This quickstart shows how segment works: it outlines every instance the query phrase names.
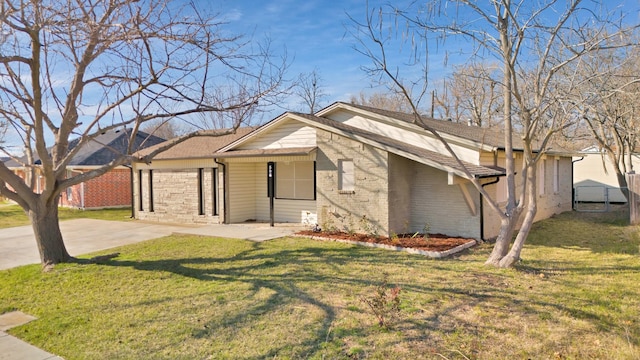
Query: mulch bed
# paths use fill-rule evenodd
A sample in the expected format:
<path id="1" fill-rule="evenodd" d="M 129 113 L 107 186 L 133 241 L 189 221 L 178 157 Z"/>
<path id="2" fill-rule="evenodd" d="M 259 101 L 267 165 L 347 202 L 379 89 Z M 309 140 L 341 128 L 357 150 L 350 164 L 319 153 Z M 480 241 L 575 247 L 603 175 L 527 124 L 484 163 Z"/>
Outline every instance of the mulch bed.
<path id="1" fill-rule="evenodd" d="M 364 234 L 351 234 L 343 232 L 316 232 L 309 230 L 296 232 L 297 235 L 313 237 L 361 242 L 379 244 L 426 251 L 441 252 L 449 250 L 468 243 L 475 239 L 452 237 L 440 234 L 430 234 L 425 238 L 423 234 L 401 234 L 394 238 L 382 237 L 376 237 Z"/>

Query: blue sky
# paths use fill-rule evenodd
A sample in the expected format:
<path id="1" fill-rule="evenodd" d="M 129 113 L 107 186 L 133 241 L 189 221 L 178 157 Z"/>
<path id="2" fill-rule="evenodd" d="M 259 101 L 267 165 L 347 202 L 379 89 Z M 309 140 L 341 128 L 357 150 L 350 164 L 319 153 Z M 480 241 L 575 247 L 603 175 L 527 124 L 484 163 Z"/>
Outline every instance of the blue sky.
<path id="1" fill-rule="evenodd" d="M 273 49 L 280 53 L 286 51 L 291 65 L 287 75 L 292 80 L 300 74 L 317 70 L 321 77 L 324 91 L 327 95 L 320 105 L 325 106 L 336 101 L 349 101 L 352 96 L 361 93 L 386 92 L 385 87 L 372 88 L 374 82 L 361 68 L 370 65 L 370 60 L 353 49 L 357 43 L 348 30 L 353 30 L 353 24 L 349 16 L 361 21 L 366 17 L 368 3 L 369 9 L 385 6 L 390 2 L 399 7 L 411 4 L 411 0 L 308 0 L 195 0 L 196 6 L 208 14 L 218 14 L 220 20 L 226 22 L 222 29 L 233 34 L 244 34 L 258 41 L 268 36 L 272 41 Z M 432 89 L 451 72 L 452 66 L 464 62 L 468 57 L 457 53 L 471 50 L 472 46 L 449 37 L 445 45 L 431 48 L 429 55 L 429 83 Z M 640 0 L 583 0 L 586 6 L 602 3 L 620 12 L 628 14 L 628 21 L 639 23 Z M 415 79 L 416 70 L 403 66 L 410 58 L 410 49 L 395 38 L 386 49 L 395 66 L 401 66 L 402 76 Z M 286 110 L 305 110 L 299 98 L 291 97 L 283 105 L 260 120 L 266 121 Z M 459 13 L 449 4 L 448 11 L 463 20 L 465 13 Z M 66 79 L 66 74 L 55 74 L 62 80 Z M 535 4 L 539 0 L 527 0 L 526 4 Z M 426 99 L 421 105 L 426 108 L 430 99 Z M 479 4 L 488 4 L 489 0 L 478 0 Z M 185 4 L 184 0 L 176 0 L 175 4 Z M 394 25 L 389 21 L 385 25 Z"/>
<path id="2" fill-rule="evenodd" d="M 315 0 L 300 1 L 292 0 L 264 1 L 241 1 L 224 0 L 215 2 L 207 3 L 213 13 L 219 13 L 222 19 L 228 21 L 227 30 L 241 32 L 250 35 L 257 39 L 267 36 L 273 41 L 275 50 L 286 49 L 291 65 L 288 77 L 294 77 L 301 73 L 308 73 L 316 69 L 323 80 L 324 90 L 327 94 L 324 105 L 340 100 L 348 101 L 352 95 L 356 95 L 363 91 L 370 92 L 370 80 L 360 67 L 367 64 L 369 60 L 354 50 L 355 41 L 348 32 L 348 27 L 353 26 L 347 15 L 363 20 L 366 10 L 366 2 L 362 0 L 331 1 Z M 299 106 L 297 99 L 291 99 L 290 107 Z M 370 1 L 370 8 L 386 2 Z"/>
<path id="3" fill-rule="evenodd" d="M 311 0 L 302 1 L 292 0 L 254 0 L 242 1 L 224 0 L 212 1 L 202 0 L 198 5 L 220 15 L 229 24 L 225 27 L 230 31 L 252 35 L 257 39 L 266 36 L 270 37 L 277 49 L 286 48 L 292 64 L 289 73 L 290 77 L 317 69 L 323 80 L 324 89 L 328 96 L 322 105 L 327 105 L 335 101 L 349 101 L 350 97 L 363 91 L 367 93 L 386 90 L 382 88 L 371 89 L 372 81 L 360 67 L 370 65 L 370 60 L 353 49 L 356 42 L 347 30 L 353 25 L 348 15 L 359 20 L 364 19 L 367 9 L 367 0 L 345 0 L 341 1 Z M 448 39 L 446 45 L 430 49 L 429 62 L 429 78 L 430 86 L 437 85 L 451 70 L 451 66 L 465 61 L 468 57 L 463 55 L 455 55 L 465 51 L 470 51 L 471 45 Z M 638 12 L 640 0 L 606 0 L 605 4 L 629 15 L 627 20 L 639 22 Z M 396 65 L 401 65 L 409 59 L 409 49 L 398 42 L 391 43 L 388 52 Z M 369 9 L 384 6 L 390 1 L 368 0 Z M 601 1 L 585 0 L 583 5 L 590 7 L 597 6 Z M 289 107 L 293 110 L 297 110 L 298 100 L 292 98 Z M 391 1 L 397 7 L 411 1 Z M 404 71 L 405 77 L 409 70 L 405 67 Z"/>

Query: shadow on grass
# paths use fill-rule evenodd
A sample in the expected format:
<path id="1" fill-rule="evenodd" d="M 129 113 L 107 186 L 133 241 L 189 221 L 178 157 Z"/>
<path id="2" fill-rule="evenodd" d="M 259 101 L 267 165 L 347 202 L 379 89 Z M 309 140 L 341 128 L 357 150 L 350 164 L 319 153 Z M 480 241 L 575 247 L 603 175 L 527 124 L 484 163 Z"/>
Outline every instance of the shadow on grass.
<path id="1" fill-rule="evenodd" d="M 240 283 L 250 285 L 250 297 L 258 299 L 257 295 L 267 289 L 268 295 L 235 312 L 223 320 L 215 319 L 192 331 L 193 338 L 209 338 L 227 327 L 240 328 L 259 316 L 296 306 L 301 303 L 320 310 L 322 318 L 303 340 L 297 339 L 266 349 L 258 358 L 273 358 L 295 346 L 301 348 L 296 357 L 309 357 L 322 351 L 332 337 L 332 326 L 336 322 L 338 307 L 323 296 L 335 289 L 349 288 L 356 292 L 378 284 L 380 274 L 372 273 L 368 269 L 397 269 L 400 262 L 403 268 L 428 266 L 433 271 L 441 271 L 446 277 L 465 277 L 465 279 L 452 279 L 450 284 L 443 285 L 443 281 L 412 281 L 411 277 L 402 276 L 402 282 L 395 282 L 407 293 L 434 299 L 428 313 L 405 316 L 399 328 L 407 331 L 402 341 L 420 342 L 430 337 L 432 333 L 454 335 L 462 329 L 478 338 L 482 333 L 501 332 L 504 325 L 461 319 L 458 315 L 474 307 L 496 306 L 496 312 L 502 311 L 495 304 L 508 304 L 521 312 L 532 314 L 540 307 L 551 308 L 591 322 L 599 329 L 610 329 L 616 326 L 611 318 L 563 302 L 551 303 L 543 298 L 530 298 L 510 286 L 510 275 L 495 271 L 470 272 L 464 261 L 456 260 L 435 261 L 416 256 L 352 246 L 337 247 L 305 246 L 294 249 L 275 249 L 260 243 L 252 243 L 249 247 L 236 254 L 220 257 L 191 257 L 174 259 L 132 260 L 105 259 L 99 263 L 106 266 L 129 267 L 142 271 L 167 272 L 201 281 L 213 281 L 234 284 Z M 366 334 L 372 330 L 361 323 L 355 333 Z M 572 271 L 588 273 L 586 269 L 566 267 Z M 639 271 L 640 267 L 624 271 Z"/>
<path id="2" fill-rule="evenodd" d="M 260 243 L 253 243 L 250 248 L 229 257 L 203 257 L 134 261 L 118 260 L 109 256 L 98 261 L 100 265 L 129 267 L 143 271 L 166 272 L 203 281 L 225 282 L 232 284 L 241 283 L 250 285 L 250 293 L 247 298 L 255 298 L 267 288 L 271 294 L 249 306 L 238 310 L 234 315 L 223 320 L 215 319 L 207 323 L 201 328 L 192 330 L 193 338 L 208 338 L 213 336 L 224 327 L 240 328 L 256 316 L 270 313 L 303 303 L 321 311 L 323 315 L 320 324 L 306 340 L 293 339 L 296 346 L 305 349 L 297 355 L 303 358 L 320 351 L 331 330 L 331 326 L 336 319 L 336 308 L 320 296 L 312 294 L 313 284 L 326 284 L 337 283 L 352 286 L 366 286 L 373 285 L 374 281 L 364 280 L 341 273 L 339 267 L 345 263 L 378 261 L 393 263 L 393 256 L 379 256 L 374 259 L 372 255 L 385 255 L 355 251 L 348 249 L 329 249 L 318 247 L 306 247 L 293 250 L 280 250 L 276 252 L 264 252 Z M 286 343 L 280 347 L 271 347 L 259 358 L 273 358 L 292 345 Z M 282 267 L 300 266 L 297 272 L 281 274 Z M 319 267 L 325 268 L 315 272 Z"/>

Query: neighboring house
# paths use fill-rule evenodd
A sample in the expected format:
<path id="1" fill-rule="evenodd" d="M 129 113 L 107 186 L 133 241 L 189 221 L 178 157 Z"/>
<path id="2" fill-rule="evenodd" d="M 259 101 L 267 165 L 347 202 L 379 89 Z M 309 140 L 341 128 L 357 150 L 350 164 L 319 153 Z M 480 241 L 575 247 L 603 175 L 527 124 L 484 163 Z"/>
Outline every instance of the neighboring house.
<path id="1" fill-rule="evenodd" d="M 132 205 L 132 182 L 130 166 L 118 166 L 102 175 L 82 183 L 69 187 L 60 195 L 60 206 L 87 209 L 95 208 L 126 207 Z M 81 148 L 67 166 L 68 177 L 89 171 L 101 167 L 127 151 L 130 139 L 131 129 L 106 131 Z M 164 139 L 138 131 L 131 150 L 136 151 L 165 141 Z M 19 161 L 11 160 L 4 164 L 24 179 L 27 179 L 30 173 L 25 165 L 26 156 Z M 35 192 L 41 192 L 44 183 L 39 171 L 36 167 Z M 70 141 L 69 148 L 73 149 L 79 143 L 79 139 Z M 41 164 L 40 159 L 35 159 L 35 165 Z"/>
<path id="2" fill-rule="evenodd" d="M 131 163 L 135 175 L 134 180 L 134 214 L 137 219 L 165 222 L 198 223 L 220 223 L 219 214 L 224 210 L 224 171 L 219 171 L 219 166 L 213 156 L 218 150 L 252 131 L 253 128 L 237 128 L 236 133 L 219 136 L 220 131 L 203 132 L 209 136 L 195 136 L 175 145 L 155 155 L 149 164 L 139 161 Z M 142 157 L 154 151 L 164 143 L 140 151 L 135 155 Z"/>
<path id="3" fill-rule="evenodd" d="M 201 204 L 199 213 L 213 214 L 217 205 L 217 221 L 227 223 L 240 223 L 248 221 L 265 221 L 318 224 L 324 228 L 389 235 L 427 230 L 432 233 L 488 239 L 498 235 L 500 220 L 481 198 L 461 168 L 438 140 L 422 127 L 412 123 L 413 115 L 338 102 L 312 115 L 288 112 L 211 154 L 208 165 L 190 166 L 201 170 L 200 180 L 191 180 L 187 188 L 182 182 L 167 187 L 178 194 L 204 191 L 195 201 L 190 198 L 188 212 L 195 213 L 192 203 Z M 439 131 L 466 166 L 472 176 L 484 183 L 487 191 L 504 203 L 507 199 L 503 167 L 505 160 L 502 134 L 498 130 L 466 126 L 461 124 L 424 118 L 424 122 Z M 571 209 L 571 156 L 558 152 L 546 154 L 540 162 L 538 190 L 539 198 L 537 220 Z M 203 183 L 208 186 L 208 173 L 218 180 L 219 196 L 214 199 L 206 194 L 209 190 L 193 184 Z M 144 171 L 135 177 L 143 196 L 143 208 L 147 205 L 145 184 L 151 182 Z M 152 174 L 154 211 L 160 201 L 157 191 L 156 170 Z M 172 218 L 180 221 L 185 209 L 175 208 Z M 516 150 L 516 168 L 520 168 L 522 157 L 521 151 Z M 268 178 L 274 179 L 271 198 Z M 148 215 L 138 210 L 136 217 L 143 218 Z"/>
<path id="4" fill-rule="evenodd" d="M 587 203 L 591 202 L 598 203 L 627 203 L 626 199 L 621 190 L 618 181 L 612 162 L 605 152 L 596 146 L 592 146 L 579 152 L 579 156 L 574 156 L 574 172 L 573 181 L 575 201 L 579 203 Z M 632 156 L 634 163 L 640 164 L 640 155 L 634 153 Z"/>

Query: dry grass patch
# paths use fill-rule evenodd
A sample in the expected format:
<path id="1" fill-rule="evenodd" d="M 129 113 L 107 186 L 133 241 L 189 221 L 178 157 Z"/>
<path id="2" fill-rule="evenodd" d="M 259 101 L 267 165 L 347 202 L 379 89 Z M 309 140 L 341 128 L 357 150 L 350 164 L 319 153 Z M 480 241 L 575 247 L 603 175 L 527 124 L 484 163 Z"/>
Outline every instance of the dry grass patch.
<path id="1" fill-rule="evenodd" d="M 638 247 L 638 229 L 624 225 L 620 219 L 584 219 L 583 214 L 569 213 L 536 225 L 517 269 L 501 270 L 482 266 L 492 247 L 484 244 L 450 260 L 433 260 L 420 256 L 298 238 L 288 238 L 259 243 L 238 240 L 185 236 L 174 236 L 120 248 L 121 256 L 97 265 L 72 264 L 57 266 L 51 273 L 43 273 L 34 265 L 0 272 L 0 313 L 15 308 L 40 318 L 10 333 L 67 359 L 113 358 L 124 359 L 235 359 L 298 358 L 453 359 L 529 358 L 534 359 L 583 359 L 588 358 L 631 359 L 640 357 L 638 313 L 640 306 Z M 381 328 L 362 300 L 383 280 L 382 273 L 389 273 L 389 285 L 401 287 L 400 318 L 388 328 Z"/>

